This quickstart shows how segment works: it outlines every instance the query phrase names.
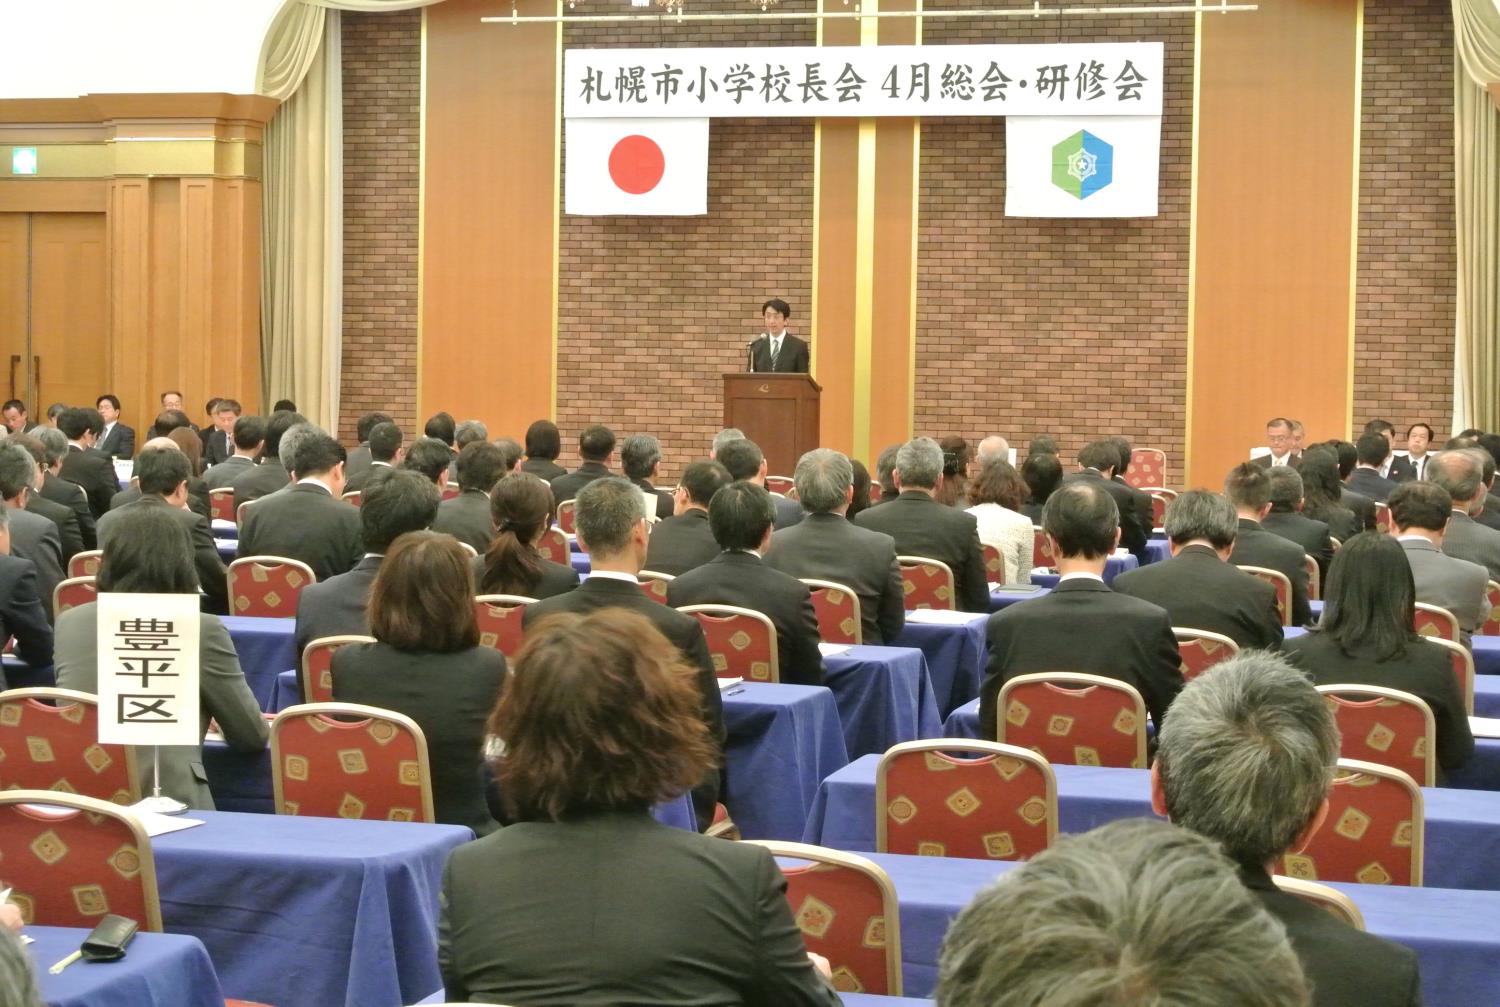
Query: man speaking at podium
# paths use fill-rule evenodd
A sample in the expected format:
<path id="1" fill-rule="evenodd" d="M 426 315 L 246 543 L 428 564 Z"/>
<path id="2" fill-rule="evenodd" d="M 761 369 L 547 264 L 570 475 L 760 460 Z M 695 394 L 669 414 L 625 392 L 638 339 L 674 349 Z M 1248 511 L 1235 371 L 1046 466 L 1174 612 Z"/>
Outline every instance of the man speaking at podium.
<path id="1" fill-rule="evenodd" d="M 786 324 L 790 314 L 790 306 L 783 300 L 774 297 L 763 304 L 762 310 L 766 331 L 749 345 L 750 370 L 754 372 L 807 373 L 809 369 L 809 351 L 807 342 L 787 333 Z"/>

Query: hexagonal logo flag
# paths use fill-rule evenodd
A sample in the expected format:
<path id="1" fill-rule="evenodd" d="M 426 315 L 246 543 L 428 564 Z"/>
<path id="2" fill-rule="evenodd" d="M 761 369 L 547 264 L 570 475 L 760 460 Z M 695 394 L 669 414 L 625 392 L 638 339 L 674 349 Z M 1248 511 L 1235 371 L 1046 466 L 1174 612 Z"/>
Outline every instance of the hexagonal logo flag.
<path id="1" fill-rule="evenodd" d="M 1052 147 L 1052 184 L 1080 199 L 1085 199 L 1109 185 L 1113 179 L 1113 146 L 1086 130 L 1081 130 Z"/>
<path id="2" fill-rule="evenodd" d="M 1160 117 L 1066 117 L 1013 116 L 1006 119 L 1006 215 L 1024 217 L 1121 217 L 1156 216 L 1157 211 L 1160 147 Z"/>

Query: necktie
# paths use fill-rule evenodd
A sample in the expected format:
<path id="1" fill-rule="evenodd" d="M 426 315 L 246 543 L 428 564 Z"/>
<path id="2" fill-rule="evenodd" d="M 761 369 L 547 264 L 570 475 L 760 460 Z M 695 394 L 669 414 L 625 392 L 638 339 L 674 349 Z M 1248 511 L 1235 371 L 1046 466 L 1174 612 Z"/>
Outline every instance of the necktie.
<path id="1" fill-rule="evenodd" d="M 780 345 L 780 339 L 773 339 L 772 343 L 771 362 L 771 367 L 774 371 L 779 355 Z"/>

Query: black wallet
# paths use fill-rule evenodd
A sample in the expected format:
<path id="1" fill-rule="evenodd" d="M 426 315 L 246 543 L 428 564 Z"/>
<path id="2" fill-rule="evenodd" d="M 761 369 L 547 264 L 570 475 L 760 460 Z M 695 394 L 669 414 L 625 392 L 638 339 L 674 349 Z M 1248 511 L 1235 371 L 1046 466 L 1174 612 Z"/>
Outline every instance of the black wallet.
<path id="1" fill-rule="evenodd" d="M 110 961 L 122 958 L 125 954 L 125 949 L 138 931 L 138 922 L 119 915 L 109 914 L 104 917 L 82 943 L 80 949 L 83 958 L 88 961 Z"/>

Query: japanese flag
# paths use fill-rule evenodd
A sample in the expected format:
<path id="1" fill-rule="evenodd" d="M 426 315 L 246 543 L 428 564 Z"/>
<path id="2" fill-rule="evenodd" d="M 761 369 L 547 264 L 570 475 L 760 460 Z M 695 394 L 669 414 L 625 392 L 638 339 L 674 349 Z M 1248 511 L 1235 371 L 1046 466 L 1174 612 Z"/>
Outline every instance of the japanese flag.
<path id="1" fill-rule="evenodd" d="M 596 119 L 570 118 L 565 121 L 565 213 L 579 215 L 701 215 L 707 212 L 709 120 L 705 118 L 636 119 L 620 118 Z"/>

